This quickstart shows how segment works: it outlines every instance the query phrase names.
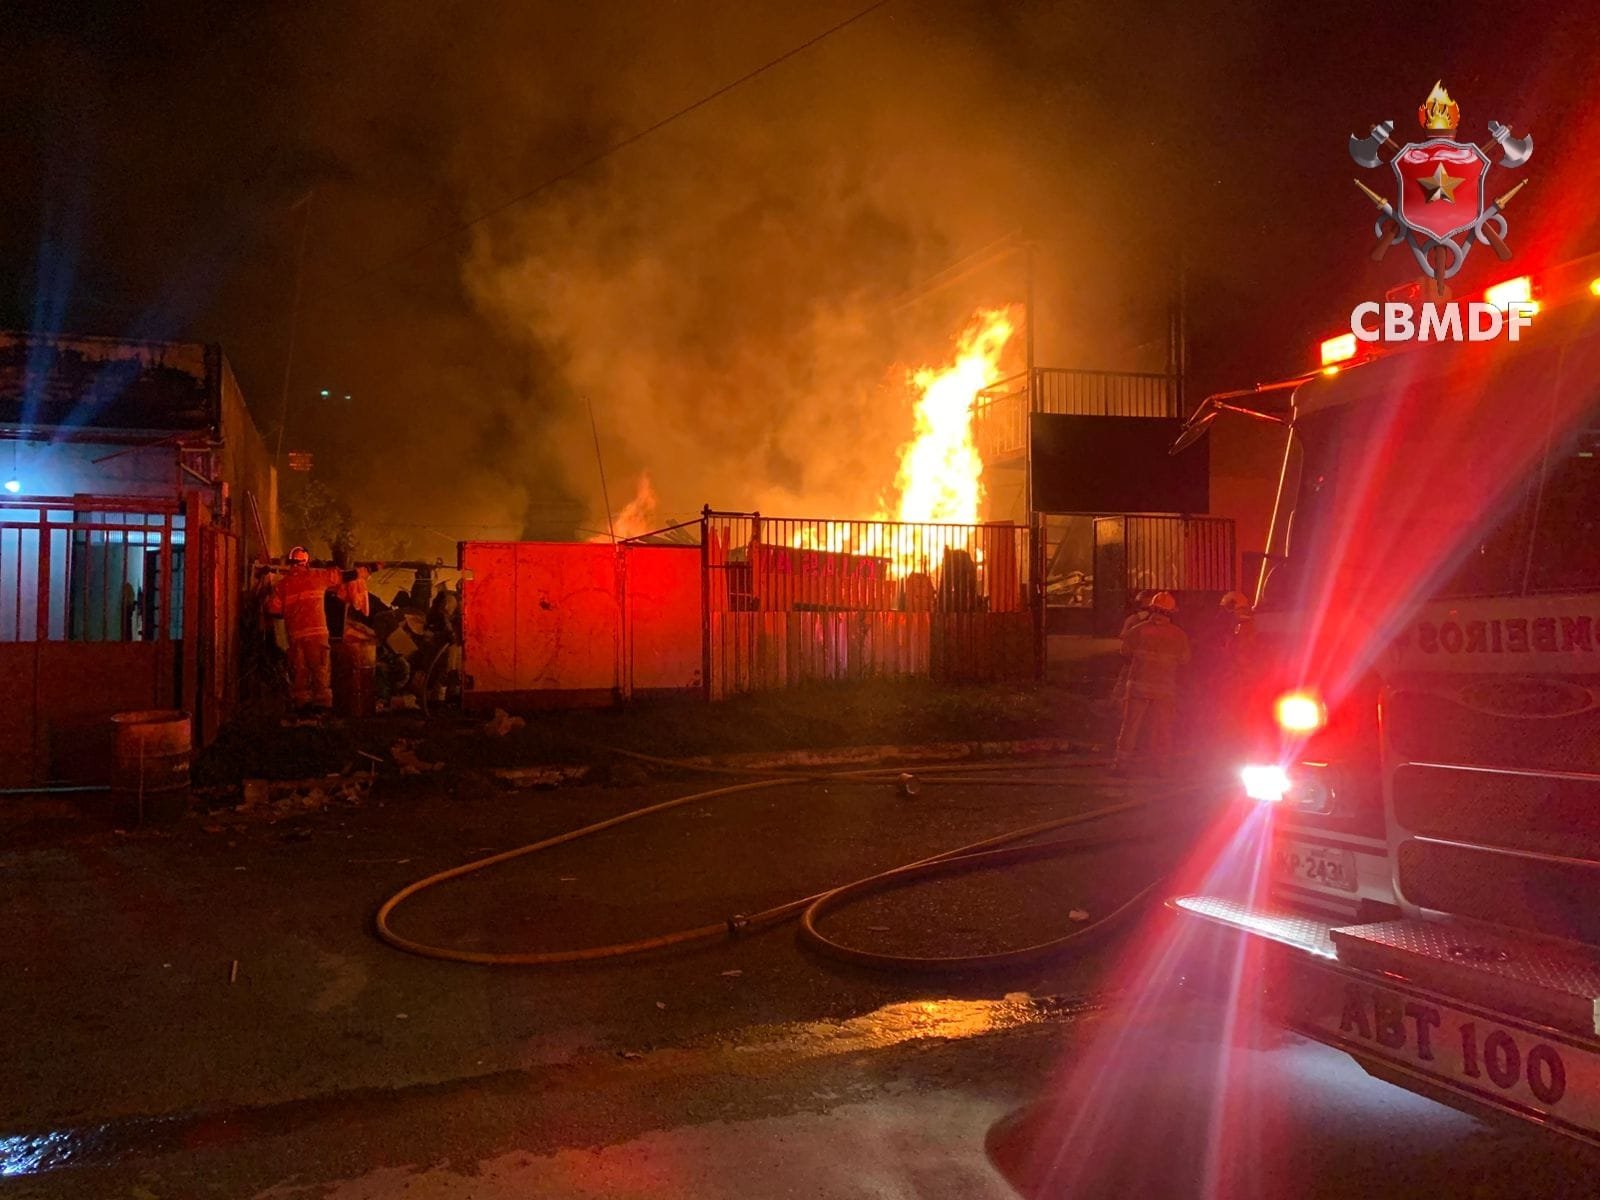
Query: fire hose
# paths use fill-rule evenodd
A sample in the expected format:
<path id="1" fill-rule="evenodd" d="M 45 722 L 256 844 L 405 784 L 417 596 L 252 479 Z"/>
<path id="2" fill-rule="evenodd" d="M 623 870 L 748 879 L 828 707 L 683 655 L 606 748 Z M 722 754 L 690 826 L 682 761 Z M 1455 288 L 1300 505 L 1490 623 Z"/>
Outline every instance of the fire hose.
<path id="1" fill-rule="evenodd" d="M 1025 947 L 992 953 L 952 956 L 891 955 L 844 945 L 820 931 L 819 918 L 869 894 L 940 875 L 981 870 L 1148 838 L 1149 834 L 1095 831 L 1043 841 L 1031 840 L 1053 831 L 1087 826 L 1149 806 L 1156 797 L 1131 800 L 1019 828 L 759 911 L 643 939 L 561 951 L 492 952 L 429 944 L 398 933 L 390 923 L 394 913 L 408 899 L 447 882 L 689 804 L 814 780 L 855 783 L 892 783 L 907 777 L 899 768 L 871 768 L 862 770 L 773 774 L 762 772 L 760 778 L 686 794 L 428 875 L 395 892 L 378 909 L 374 923 L 379 938 L 397 949 L 426 958 L 488 966 L 549 966 L 614 959 L 760 932 L 798 917 L 801 943 L 831 958 L 870 968 L 927 972 L 957 972 L 1023 965 L 1086 947 L 1107 934 L 1157 892 L 1165 876 L 1154 879 L 1108 913 L 1065 934 Z M 936 785 L 980 781 L 1011 786 L 1063 786 L 1062 782 L 1029 776 L 1001 777 L 992 772 L 1099 766 L 1100 762 L 1079 759 L 1067 764 L 948 764 L 924 768 L 914 776 L 921 783 Z M 705 766 L 626 752 L 617 753 L 654 764 L 734 775 L 755 774 L 738 768 Z M 1193 785 L 1170 790 L 1163 797 L 1194 789 Z"/>

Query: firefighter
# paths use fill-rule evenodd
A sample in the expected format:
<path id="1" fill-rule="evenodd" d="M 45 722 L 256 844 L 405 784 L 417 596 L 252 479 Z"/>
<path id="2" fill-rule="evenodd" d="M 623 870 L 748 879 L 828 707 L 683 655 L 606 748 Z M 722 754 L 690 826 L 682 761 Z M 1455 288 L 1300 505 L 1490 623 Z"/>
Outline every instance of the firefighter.
<path id="1" fill-rule="evenodd" d="M 1144 747 L 1157 770 L 1165 773 L 1171 756 L 1181 668 L 1190 660 L 1189 637 L 1172 621 L 1179 606 L 1170 592 L 1156 592 L 1149 602 L 1149 619 L 1131 628 L 1123 641 L 1122 653 L 1129 661 L 1129 676 L 1122 723 L 1116 749 L 1116 770 L 1124 774 Z"/>
<path id="2" fill-rule="evenodd" d="M 308 551 L 297 545 L 289 553 L 290 569 L 274 584 L 271 611 L 283 617 L 287 637 L 292 702 L 299 709 L 329 709 L 332 705 L 329 632 L 324 599 L 330 590 L 342 590 L 339 573 L 334 569 L 310 567 Z"/>
<path id="3" fill-rule="evenodd" d="M 1119 639 L 1125 640 L 1130 631 L 1147 620 L 1150 616 L 1149 604 L 1154 591 L 1147 589 L 1138 592 L 1135 596 L 1132 610 L 1126 617 L 1118 635 Z M 1118 676 L 1112 692 L 1112 703 L 1120 706 L 1126 701 L 1129 666 L 1125 661 L 1119 669 Z"/>
<path id="4" fill-rule="evenodd" d="M 1133 609 L 1126 618 L 1119 634 L 1120 638 L 1126 638 L 1131 629 L 1147 620 L 1150 615 L 1150 604 L 1153 597 L 1156 593 L 1152 590 L 1146 589 L 1138 592 L 1135 597 Z"/>
<path id="5" fill-rule="evenodd" d="M 1253 609 L 1247 597 L 1242 592 L 1232 591 L 1221 597 L 1220 606 L 1227 617 L 1227 635 L 1225 639 L 1231 669 L 1236 667 L 1239 660 L 1247 655 L 1255 635 L 1255 625 Z"/>

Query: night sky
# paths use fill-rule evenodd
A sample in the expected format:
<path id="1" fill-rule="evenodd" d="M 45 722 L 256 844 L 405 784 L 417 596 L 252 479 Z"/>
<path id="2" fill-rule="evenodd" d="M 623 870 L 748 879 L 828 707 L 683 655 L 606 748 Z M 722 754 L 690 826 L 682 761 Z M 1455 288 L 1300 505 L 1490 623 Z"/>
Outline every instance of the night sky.
<path id="1" fill-rule="evenodd" d="M 1022 300 L 1020 259 L 973 254 L 1014 233 L 1038 242 L 1039 360 L 1047 365 L 1159 370 L 1166 307 L 1182 261 L 1188 269 L 1195 395 L 1298 371 L 1358 301 L 1413 274 L 1402 247 L 1378 267 L 1366 261 L 1373 211 L 1359 193 L 1344 141 L 1384 117 L 1409 133 L 1426 90 L 1441 77 L 1462 109 L 1462 136 L 1482 141 L 1490 118 L 1535 136 L 1528 186 L 1508 215 L 1521 270 L 1600 248 L 1600 108 L 1593 101 L 1600 34 L 1592 5 L 1106 4 L 897 0 L 655 134 L 484 220 L 474 219 L 814 36 L 866 4 L 705 1 L 569 4 L 339 0 L 320 5 L 41 5 L 8 18 L 0 90 L 8 164 L 0 184 L 5 326 L 221 341 L 269 438 L 277 430 L 299 238 L 307 245 L 286 443 L 316 452 L 319 478 L 351 496 L 370 552 L 452 556 L 456 537 L 566 536 L 602 521 L 586 401 L 593 404 L 618 506 L 642 470 L 656 481 L 663 521 L 712 504 L 852 516 L 893 476 L 894 447 L 908 432 L 894 365 L 937 359 L 974 308 Z M 1461 282 L 1467 288 L 1511 272 L 1478 247 Z"/>

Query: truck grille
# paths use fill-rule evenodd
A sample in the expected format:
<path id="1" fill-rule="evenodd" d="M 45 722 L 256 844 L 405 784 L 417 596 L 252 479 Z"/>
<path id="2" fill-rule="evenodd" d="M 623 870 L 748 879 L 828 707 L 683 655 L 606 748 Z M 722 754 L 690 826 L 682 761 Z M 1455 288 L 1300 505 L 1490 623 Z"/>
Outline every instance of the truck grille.
<path id="1" fill-rule="evenodd" d="M 1508 849 L 1600 860 L 1600 778 L 1541 775 L 1473 768 L 1405 764 L 1395 769 L 1393 790 L 1396 819 L 1408 832 Z"/>
<path id="2" fill-rule="evenodd" d="M 1402 843 L 1398 854 L 1399 883 L 1406 899 L 1422 907 L 1574 941 L 1600 945 L 1600 863 L 1532 859 L 1484 849 L 1413 840 Z"/>
<path id="3" fill-rule="evenodd" d="M 1590 708 L 1556 714 L 1547 705 L 1565 683 L 1457 679 L 1394 694 L 1388 701 L 1385 722 L 1391 749 L 1401 761 L 1391 776 L 1392 812 L 1403 837 L 1394 860 L 1400 892 L 1407 901 L 1422 907 L 1571 940 L 1600 945 L 1600 711 Z"/>

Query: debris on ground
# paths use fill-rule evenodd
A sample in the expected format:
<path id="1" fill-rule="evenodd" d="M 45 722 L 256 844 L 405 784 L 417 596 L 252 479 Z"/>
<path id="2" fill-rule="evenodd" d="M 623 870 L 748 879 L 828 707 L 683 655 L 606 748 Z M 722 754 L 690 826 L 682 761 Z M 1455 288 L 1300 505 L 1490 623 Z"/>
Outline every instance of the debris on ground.
<path id="1" fill-rule="evenodd" d="M 520 716 L 510 716 L 504 709 L 496 708 L 491 719 L 484 727 L 484 731 L 493 737 L 503 737 L 514 730 L 525 728 L 526 720 Z"/>
<path id="2" fill-rule="evenodd" d="M 1069 911 L 1069 919 L 1075 922 L 1083 922 L 1088 920 L 1090 915 L 1087 911 L 1075 908 Z"/>
<path id="3" fill-rule="evenodd" d="M 590 768 L 586 765 L 559 765 L 549 766 L 506 768 L 494 771 L 494 777 L 516 788 L 543 787 L 554 787 L 566 783 L 582 780 L 588 775 Z"/>
<path id="4" fill-rule="evenodd" d="M 225 832 L 230 825 L 237 825 L 248 820 L 263 820 L 270 824 L 282 819 L 314 813 L 333 806 L 354 807 L 364 803 L 373 783 L 371 775 L 343 775 L 335 774 L 297 780 L 245 780 L 238 803 L 230 804 L 231 811 L 219 810 L 211 813 L 212 821 L 202 826 L 204 832 L 215 834 Z M 225 789 L 217 789 L 218 793 L 225 794 Z"/>
<path id="5" fill-rule="evenodd" d="M 739 969 L 731 969 L 721 972 L 721 976 L 725 978 L 734 978 L 742 976 L 743 972 Z"/>
<path id="6" fill-rule="evenodd" d="M 398 739 L 390 746 L 390 753 L 395 762 L 400 766 L 402 774 L 411 775 L 440 770 L 445 765 L 441 762 L 428 762 L 419 757 L 413 748 L 416 743 L 414 739 Z"/>

